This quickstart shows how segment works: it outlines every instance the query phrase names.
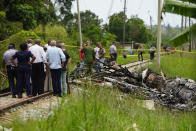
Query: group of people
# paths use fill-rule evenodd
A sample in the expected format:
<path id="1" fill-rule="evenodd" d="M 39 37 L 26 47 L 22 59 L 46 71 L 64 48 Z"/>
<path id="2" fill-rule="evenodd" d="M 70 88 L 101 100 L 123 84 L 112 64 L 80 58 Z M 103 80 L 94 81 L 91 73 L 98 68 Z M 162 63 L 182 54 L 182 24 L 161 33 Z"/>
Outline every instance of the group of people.
<path id="1" fill-rule="evenodd" d="M 60 96 L 64 95 L 68 93 L 67 83 L 66 79 L 67 75 L 68 64 L 69 65 L 71 61 L 71 59 L 68 53 L 66 52 L 64 43 L 60 42 L 56 42 L 55 40 L 50 40 L 46 46 L 42 47 L 41 42 L 38 38 L 37 40 L 35 40 L 34 44 L 32 44 L 32 40 L 28 40 L 28 41 L 29 42 L 20 44 L 20 51 L 15 50 L 15 44 L 11 43 L 8 48 L 8 50 L 4 53 L 3 58 L 3 71 L 6 72 L 6 67 L 7 69 L 8 78 L 9 82 L 9 86 L 12 90 L 12 97 L 15 98 L 18 96 L 18 98 L 22 98 L 23 91 L 26 90 L 26 94 L 25 98 L 38 95 L 43 94 L 45 90 L 45 84 L 43 83 L 48 83 L 45 78 L 47 77 L 51 77 L 52 79 L 53 94 L 59 96 Z M 16 79 L 16 83 L 15 85 L 15 81 Z"/>
<path id="2" fill-rule="evenodd" d="M 102 46 L 101 42 L 98 42 L 96 47 L 93 49 L 90 42 L 85 42 L 87 43 L 83 43 L 81 48 L 79 50 L 80 62 L 80 66 L 79 75 L 81 75 L 82 71 L 84 68 L 85 67 L 87 68 L 87 72 L 85 73 L 89 74 L 93 73 L 92 72 L 93 67 L 95 67 L 95 71 L 98 72 L 102 72 L 104 70 L 103 68 L 105 60 L 105 56 L 106 52 L 104 48 Z M 116 60 L 117 56 L 116 43 L 117 42 L 113 42 L 113 44 L 110 48 L 110 51 L 111 59 Z"/>

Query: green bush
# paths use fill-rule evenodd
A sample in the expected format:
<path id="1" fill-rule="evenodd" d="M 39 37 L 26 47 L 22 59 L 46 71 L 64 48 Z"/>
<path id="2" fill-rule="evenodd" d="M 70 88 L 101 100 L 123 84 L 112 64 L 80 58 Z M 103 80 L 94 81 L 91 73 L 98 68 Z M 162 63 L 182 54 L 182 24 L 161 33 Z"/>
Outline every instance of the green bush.
<path id="1" fill-rule="evenodd" d="M 1 10 L 0 15 L 0 40 L 2 40 L 6 39 L 10 36 L 22 30 L 23 26 L 22 23 L 18 22 L 11 22 L 6 20 L 6 16 L 4 11 L 3 13 Z"/>
<path id="2" fill-rule="evenodd" d="M 2 61 L 2 57 L 4 52 L 7 50 L 10 43 L 14 43 L 16 45 L 16 49 L 19 49 L 19 45 L 22 43 L 26 42 L 28 39 L 34 39 L 32 40 L 40 38 L 33 32 L 29 31 L 20 31 L 20 32 L 13 35 L 7 39 L 3 41 L 0 41 L 0 50 L 1 48 L 0 54 L 1 58 L 0 59 L 0 64 Z"/>

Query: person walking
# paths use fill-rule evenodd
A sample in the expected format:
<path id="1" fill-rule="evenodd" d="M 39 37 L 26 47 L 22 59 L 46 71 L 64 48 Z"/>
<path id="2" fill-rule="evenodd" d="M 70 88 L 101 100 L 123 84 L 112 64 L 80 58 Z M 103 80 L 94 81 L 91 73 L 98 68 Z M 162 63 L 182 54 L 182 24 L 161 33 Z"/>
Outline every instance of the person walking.
<path id="1" fill-rule="evenodd" d="M 117 61 L 117 54 L 116 41 L 114 41 L 112 45 L 111 45 L 109 49 L 111 58 L 111 61 Z"/>
<path id="2" fill-rule="evenodd" d="M 62 67 L 61 80 L 61 94 L 62 96 L 66 94 L 68 94 L 68 83 L 67 82 L 69 81 L 66 81 L 68 76 L 68 67 L 71 61 L 71 57 L 70 56 L 67 52 L 65 48 L 65 44 L 64 43 L 60 43 L 57 47 L 61 48 L 66 58 L 66 60 L 64 66 Z"/>
<path id="3" fill-rule="evenodd" d="M 25 43 L 21 44 L 20 47 L 21 51 L 16 52 L 15 55 L 12 56 L 11 61 L 15 66 L 16 68 L 17 66 L 16 72 L 17 70 L 17 75 L 16 90 L 18 97 L 18 98 L 22 98 L 22 94 L 23 88 L 26 89 L 26 94 L 27 94 L 26 98 L 30 97 L 31 95 L 30 77 L 31 73 L 31 66 L 34 61 L 37 58 L 29 51 L 27 51 L 28 47 L 29 46 Z M 15 60 L 16 58 L 18 61 L 18 65 Z M 31 60 L 30 62 L 30 58 L 32 58 Z"/>
<path id="4" fill-rule="evenodd" d="M 90 46 L 91 44 L 92 43 L 88 42 L 86 47 L 81 50 L 81 53 L 84 53 L 84 61 L 85 65 L 87 68 L 87 72 L 86 73 L 90 75 L 92 74 L 92 68 L 94 64 L 95 58 L 95 54 L 94 49 Z"/>
<path id="5" fill-rule="evenodd" d="M 61 49 L 56 47 L 56 42 L 57 41 L 53 40 L 51 42 L 51 47 L 47 50 L 46 54 L 46 58 L 48 58 L 47 68 L 50 68 L 52 79 L 53 91 L 53 95 L 61 97 L 61 73 L 62 69 L 61 69 L 64 65 L 64 63 L 66 60 L 65 56 L 62 50 Z"/>
<path id="6" fill-rule="evenodd" d="M 8 81 L 9 83 L 9 88 L 12 92 L 12 98 L 16 98 L 16 94 L 17 94 L 16 88 L 15 79 L 17 79 L 16 67 L 15 66 L 11 61 L 11 59 L 15 54 L 18 51 L 16 50 L 15 49 L 15 44 L 11 43 L 8 48 L 8 50 L 4 53 L 3 58 L 3 71 L 5 74 L 7 68 Z M 17 63 L 17 60 L 15 60 L 15 63 Z"/>
<path id="7" fill-rule="evenodd" d="M 32 85 L 32 95 L 35 96 L 38 94 L 39 95 L 44 93 L 44 82 L 45 78 L 44 77 L 44 63 L 42 62 L 47 61 L 43 59 L 45 59 L 46 52 L 45 54 L 43 47 L 40 46 L 41 42 L 38 38 L 36 41 L 35 39 L 35 44 L 29 48 L 29 52 L 30 50 L 31 52 L 36 58 L 32 65 L 32 71 L 31 75 Z"/>

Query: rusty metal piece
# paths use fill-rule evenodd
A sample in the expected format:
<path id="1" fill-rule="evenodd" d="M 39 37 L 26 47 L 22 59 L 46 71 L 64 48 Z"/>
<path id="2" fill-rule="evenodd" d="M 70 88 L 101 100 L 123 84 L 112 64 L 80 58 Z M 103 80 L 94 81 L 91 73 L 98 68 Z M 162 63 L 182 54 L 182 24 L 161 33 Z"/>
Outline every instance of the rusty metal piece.
<path id="1" fill-rule="evenodd" d="M 51 91 L 49 92 L 47 92 L 43 94 L 36 96 L 25 99 L 21 99 L 15 102 L 5 105 L 0 106 L 0 115 L 1 115 L 6 111 L 12 108 L 23 105 L 29 103 L 33 102 L 34 101 L 47 96 L 52 95 L 53 92 Z"/>
<path id="2" fill-rule="evenodd" d="M 11 95 L 11 92 L 7 92 L 7 93 L 0 94 L 0 97 L 2 97 L 6 96 Z"/>

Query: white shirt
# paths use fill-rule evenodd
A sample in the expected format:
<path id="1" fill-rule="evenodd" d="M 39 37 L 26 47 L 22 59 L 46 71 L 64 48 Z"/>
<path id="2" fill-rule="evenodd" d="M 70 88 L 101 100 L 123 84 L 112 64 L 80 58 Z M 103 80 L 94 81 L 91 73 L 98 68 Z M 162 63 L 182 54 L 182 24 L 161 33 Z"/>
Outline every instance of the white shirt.
<path id="1" fill-rule="evenodd" d="M 97 47 L 95 48 L 94 49 L 95 54 L 96 52 L 96 57 L 95 55 L 96 59 L 99 59 L 99 50 L 101 50 Z"/>
<path id="2" fill-rule="evenodd" d="M 110 54 L 114 54 L 116 51 L 116 46 L 112 45 L 111 45 L 109 49 L 110 50 Z"/>
<path id="3" fill-rule="evenodd" d="M 36 44 L 32 46 L 29 48 L 29 52 L 30 50 L 31 52 L 36 58 L 34 62 L 32 63 L 39 63 L 44 62 L 46 54 L 44 51 L 44 49 L 40 46 Z"/>

